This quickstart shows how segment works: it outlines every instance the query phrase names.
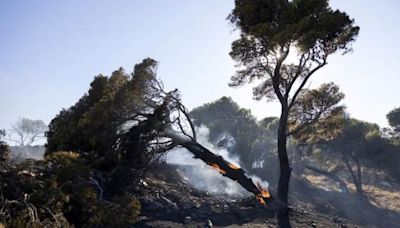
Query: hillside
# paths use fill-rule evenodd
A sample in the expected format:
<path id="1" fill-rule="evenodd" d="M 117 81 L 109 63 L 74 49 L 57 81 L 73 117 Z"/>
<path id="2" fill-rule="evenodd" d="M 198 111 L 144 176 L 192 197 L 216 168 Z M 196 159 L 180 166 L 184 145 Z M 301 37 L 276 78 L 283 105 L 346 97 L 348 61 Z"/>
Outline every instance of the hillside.
<path id="1" fill-rule="evenodd" d="M 189 185 L 184 179 L 184 175 L 180 170 L 180 166 L 164 166 L 153 171 L 144 178 L 138 191 L 139 195 L 138 199 L 142 204 L 142 213 L 135 227 L 203 227 L 211 222 L 214 227 L 276 227 L 275 211 L 261 205 L 252 197 L 234 197 L 224 194 L 211 194 L 207 192 L 197 190 Z M 291 222 L 294 227 L 360 227 L 360 223 L 332 211 L 328 213 L 317 208 L 318 205 L 310 205 L 311 202 L 306 198 L 297 201 L 296 205 L 291 207 Z M 362 224 L 362 227 L 376 227 L 372 225 Z"/>

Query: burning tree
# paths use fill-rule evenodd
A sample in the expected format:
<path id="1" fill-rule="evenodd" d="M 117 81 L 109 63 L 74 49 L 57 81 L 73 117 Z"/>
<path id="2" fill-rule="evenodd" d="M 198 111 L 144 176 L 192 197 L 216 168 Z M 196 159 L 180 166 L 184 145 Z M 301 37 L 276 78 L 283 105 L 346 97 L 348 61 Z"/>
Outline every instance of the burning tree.
<path id="1" fill-rule="evenodd" d="M 154 155 L 162 155 L 167 151 L 177 147 L 181 147 L 185 148 L 193 154 L 195 159 L 199 159 L 215 169 L 223 175 L 238 183 L 248 191 L 254 194 L 261 204 L 266 205 L 267 202 L 273 202 L 269 191 L 258 183 L 253 183 L 252 179 L 246 176 L 244 170 L 238 166 L 225 160 L 224 158 L 215 154 L 197 142 L 194 126 L 189 116 L 188 111 L 181 102 L 179 92 L 176 90 L 168 92 L 164 91 L 162 83 L 156 79 L 150 83 L 152 94 L 146 97 L 147 101 L 145 103 L 149 105 L 146 109 L 132 114 L 132 118 L 120 126 L 120 137 L 117 145 L 119 157 L 124 157 L 132 159 L 136 157 L 131 155 L 140 153 L 137 147 L 132 146 L 138 141 L 138 138 L 144 138 L 139 140 L 147 143 L 145 148 L 141 148 L 141 150 L 151 151 L 153 159 L 159 157 Z"/>
<path id="2" fill-rule="evenodd" d="M 88 160 L 97 173 L 101 172 L 105 178 L 103 191 L 110 195 L 120 195 L 132 189 L 132 183 L 137 183 L 149 167 L 159 160 L 166 152 L 176 147 L 183 147 L 189 150 L 194 156 L 216 169 L 223 175 L 237 182 L 258 198 L 261 203 L 267 203 L 273 200 L 267 189 L 263 189 L 246 176 L 244 170 L 208 150 L 197 142 L 194 127 L 187 110 L 182 104 L 178 90 L 164 91 L 163 85 L 156 77 L 158 62 L 149 58 L 136 65 L 133 73 L 129 75 L 122 68 L 114 72 L 110 78 L 100 75 L 95 78 L 88 93 L 83 96 L 76 104 L 69 109 L 61 111 L 59 115 L 51 121 L 47 134 L 48 140 L 46 157 L 57 151 L 75 151 Z"/>

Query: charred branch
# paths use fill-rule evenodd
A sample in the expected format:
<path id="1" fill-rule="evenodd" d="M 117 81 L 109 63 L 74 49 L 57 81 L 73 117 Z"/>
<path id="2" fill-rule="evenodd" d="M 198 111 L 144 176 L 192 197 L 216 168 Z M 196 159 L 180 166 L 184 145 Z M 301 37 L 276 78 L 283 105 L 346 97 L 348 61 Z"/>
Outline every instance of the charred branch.
<path id="1" fill-rule="evenodd" d="M 238 183 L 249 192 L 253 193 L 260 202 L 268 204 L 272 203 L 274 199 L 266 189 L 263 190 L 261 187 L 253 183 L 252 179 L 246 176 L 244 170 L 237 166 L 225 160 L 224 158 L 213 153 L 204 147 L 200 144 L 194 141 L 188 141 L 180 144 L 185 148 L 191 152 L 194 156 L 194 158 L 199 159 L 211 166 L 219 170 L 222 175 L 229 178 L 234 181 Z"/>

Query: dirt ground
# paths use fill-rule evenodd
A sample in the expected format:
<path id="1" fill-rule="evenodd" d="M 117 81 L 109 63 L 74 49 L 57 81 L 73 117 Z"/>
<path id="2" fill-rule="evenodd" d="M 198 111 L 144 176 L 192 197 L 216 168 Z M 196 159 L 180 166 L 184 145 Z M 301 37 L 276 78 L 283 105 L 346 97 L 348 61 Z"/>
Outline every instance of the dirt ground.
<path id="1" fill-rule="evenodd" d="M 306 181 L 293 181 L 292 186 L 293 190 L 291 200 L 298 207 L 305 207 L 315 211 L 329 215 L 334 214 L 352 221 L 359 224 L 363 227 L 400 227 L 400 185 L 394 181 L 384 181 L 382 176 L 379 180 L 369 180 L 367 177 L 363 186 L 364 196 L 358 196 L 355 192 L 355 187 L 351 182 L 346 182 L 351 194 L 341 193 L 330 180 L 322 176 L 308 174 L 305 178 Z"/>
<path id="2" fill-rule="evenodd" d="M 144 178 L 137 193 L 142 204 L 142 215 L 135 227 L 211 227 L 255 227 L 276 227 L 275 211 L 260 205 L 253 197 L 245 198 L 234 198 L 223 195 L 211 195 L 206 192 L 199 191 L 191 187 L 181 180 L 175 171 L 171 168 L 156 171 Z M 385 212 L 385 223 L 373 222 L 367 220 L 363 221 L 356 209 L 354 213 L 347 213 L 345 203 L 348 207 L 367 208 L 368 212 L 374 208 L 373 204 L 363 205 L 360 200 L 349 200 L 355 196 L 351 195 L 346 199 L 338 196 L 342 193 L 332 191 L 328 192 L 312 185 L 306 181 L 293 181 L 294 189 L 301 189 L 301 192 L 292 191 L 290 202 L 297 202 L 291 205 L 291 223 L 293 227 L 394 227 L 398 225 L 396 218 L 399 214 L 393 211 L 395 218 L 388 219 L 386 212 L 372 211 L 380 215 Z M 343 202 L 338 203 L 341 199 Z"/>

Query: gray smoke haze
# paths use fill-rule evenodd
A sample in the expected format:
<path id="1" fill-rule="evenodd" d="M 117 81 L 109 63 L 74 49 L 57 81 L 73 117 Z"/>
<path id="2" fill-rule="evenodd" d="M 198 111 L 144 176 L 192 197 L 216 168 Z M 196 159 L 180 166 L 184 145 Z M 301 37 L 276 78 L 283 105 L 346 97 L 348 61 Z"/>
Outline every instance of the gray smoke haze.
<path id="1" fill-rule="evenodd" d="M 237 183 L 225 177 L 216 170 L 206 164 L 201 160 L 193 158 L 193 154 L 183 148 L 178 148 L 168 152 L 166 159 L 167 163 L 172 164 L 181 165 L 179 169 L 182 171 L 185 180 L 191 185 L 197 189 L 208 192 L 212 194 L 226 194 L 232 196 L 241 197 L 250 196 L 252 195 Z M 197 136 L 197 141 L 202 145 L 211 151 L 221 156 L 226 160 L 240 166 L 240 162 L 239 158 L 230 154 L 227 149 L 214 146 L 209 140 L 209 130 L 206 126 L 201 126 L 196 128 Z M 268 183 L 255 176 L 249 176 L 255 183 L 259 183 L 266 188 L 268 187 Z M 230 144 L 235 142 L 231 137 L 229 147 L 233 145 Z"/>
<path id="2" fill-rule="evenodd" d="M 42 145 L 36 145 L 34 146 L 12 146 L 10 147 L 11 151 L 11 158 L 18 161 L 22 161 L 26 159 L 42 160 L 44 156 L 45 150 L 44 146 Z"/>

